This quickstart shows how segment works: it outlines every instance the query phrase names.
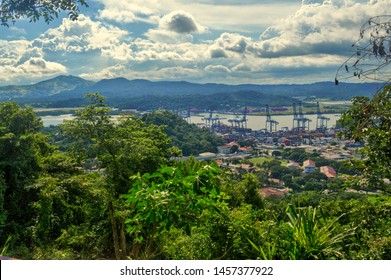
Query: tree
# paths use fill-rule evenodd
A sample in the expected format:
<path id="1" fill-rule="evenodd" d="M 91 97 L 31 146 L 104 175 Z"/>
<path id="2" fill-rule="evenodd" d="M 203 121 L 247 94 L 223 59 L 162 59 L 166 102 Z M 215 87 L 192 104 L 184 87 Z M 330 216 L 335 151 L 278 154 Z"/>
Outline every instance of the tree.
<path id="1" fill-rule="evenodd" d="M 0 13 L 1 25 L 9 27 L 9 22 L 14 23 L 21 18 L 25 17 L 30 19 L 30 22 L 36 22 L 42 17 L 46 23 L 51 22 L 55 17 L 56 19 L 61 11 L 67 11 L 68 15 L 71 20 L 77 20 L 80 10 L 81 6 L 89 7 L 85 0 L 60 0 L 56 1 L 36 0 L 2 0 L 0 4 Z"/>
<path id="2" fill-rule="evenodd" d="M 147 257 L 152 256 L 157 247 L 156 243 L 158 236 L 172 228 L 180 229 L 190 235 L 192 227 L 202 223 L 202 214 L 206 211 L 217 214 L 223 209 L 227 207 L 224 193 L 220 191 L 221 181 L 220 174 L 223 172 L 218 168 L 216 164 L 206 165 L 179 162 L 174 166 L 163 166 L 153 173 L 138 174 L 132 177 L 133 184 L 128 194 L 122 196 L 127 200 L 128 209 L 131 209 L 126 220 L 127 230 L 133 239 L 133 248 L 131 254 L 131 258 L 139 258 L 142 253 Z"/>
<path id="3" fill-rule="evenodd" d="M 102 170 L 106 179 L 102 184 L 107 190 L 108 197 L 106 198 L 109 216 L 112 227 L 114 249 L 117 259 L 124 259 L 127 254 L 125 230 L 125 218 L 127 211 L 120 195 L 127 193 L 130 187 L 129 178 L 138 173 L 142 174 L 155 172 L 161 164 L 167 163 L 171 155 L 171 151 L 168 147 L 169 141 L 160 126 L 146 124 L 134 116 L 130 116 L 115 120 L 108 114 L 110 110 L 104 102 L 104 97 L 95 92 L 86 96 L 89 100 L 89 104 L 77 112 L 76 118 L 65 123 L 62 127 L 72 145 L 71 152 L 85 168 L 89 165 L 92 170 Z"/>
<path id="4" fill-rule="evenodd" d="M 223 145 L 223 139 L 215 135 L 207 128 L 199 128 L 194 124 L 190 124 L 178 115 L 172 112 L 164 110 L 159 110 L 142 115 L 142 120 L 148 124 L 152 124 L 164 127 L 164 131 L 170 139 L 170 145 L 178 147 L 184 156 L 197 155 L 204 152 L 217 152 L 217 146 Z"/>
<path id="5" fill-rule="evenodd" d="M 276 150 L 272 152 L 272 156 L 275 157 L 280 157 L 282 155 L 281 151 L 278 151 Z"/>
<path id="6" fill-rule="evenodd" d="M 341 124 L 344 129 L 342 135 L 357 142 L 365 142 L 366 144 L 360 151 L 364 160 L 353 160 L 353 165 L 362 172 L 362 177 L 359 177 L 359 185 L 372 188 L 379 188 L 388 193 L 391 192 L 390 180 L 391 176 L 391 95 L 390 93 L 391 87 L 390 83 L 391 73 L 389 68 L 391 60 L 391 15 L 381 15 L 369 19 L 362 27 L 360 31 L 360 39 L 352 46 L 356 48 L 355 53 L 338 69 L 335 81 L 337 85 L 344 74 L 347 78 L 354 77 L 372 79 L 379 81 L 385 81 L 386 85 L 375 93 L 372 99 L 365 97 L 357 97 L 353 98 L 353 106 L 342 115 Z"/>
<path id="7" fill-rule="evenodd" d="M 365 141 L 366 145 L 359 150 L 363 157 L 363 160 L 353 160 L 352 163 L 362 173 L 362 177 L 358 177 L 360 186 L 383 189 L 382 190 L 391 194 L 391 185 L 390 187 L 391 174 L 391 85 L 386 86 L 371 99 L 364 97 L 355 97 L 353 100 L 353 106 L 342 115 L 341 123 L 345 130 L 342 135 L 347 138 L 358 142 Z"/>
<path id="8" fill-rule="evenodd" d="M 41 171 L 38 178 L 29 187 L 36 192 L 36 199 L 31 202 L 31 209 L 34 216 L 32 220 L 31 230 L 32 242 L 34 249 L 30 258 L 37 259 L 91 259 L 112 258 L 112 253 L 110 223 L 108 218 L 107 200 L 109 196 L 106 188 L 102 187 L 105 183 L 105 177 L 95 172 L 85 172 L 76 161 L 74 157 L 58 150 L 54 150 L 40 161 Z"/>
<path id="9" fill-rule="evenodd" d="M 28 187 L 40 173 L 40 159 L 51 150 L 45 137 L 39 131 L 42 126 L 42 122 L 35 114 L 31 108 L 22 108 L 15 103 L 1 103 L 0 106 L 0 231 L 4 231 L 10 234 L 16 234 L 13 239 L 15 242 L 20 241 L 19 237 L 26 238 L 30 235 L 27 231 L 27 227 L 31 224 L 32 219 L 31 202 L 36 198 L 36 192 Z M 3 239 L 4 235 L 0 232 Z"/>

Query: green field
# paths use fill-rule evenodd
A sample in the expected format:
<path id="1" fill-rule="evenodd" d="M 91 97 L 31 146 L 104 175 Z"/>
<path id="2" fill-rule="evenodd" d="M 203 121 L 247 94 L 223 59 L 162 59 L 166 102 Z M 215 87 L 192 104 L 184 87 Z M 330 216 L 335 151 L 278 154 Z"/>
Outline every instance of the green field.
<path id="1" fill-rule="evenodd" d="M 260 157 L 256 158 L 249 159 L 250 163 L 251 161 L 254 165 L 258 164 L 262 165 L 264 162 L 268 162 L 273 160 L 276 158 L 270 157 Z M 280 160 L 282 166 L 286 166 L 288 163 L 288 161 L 284 160 Z"/>

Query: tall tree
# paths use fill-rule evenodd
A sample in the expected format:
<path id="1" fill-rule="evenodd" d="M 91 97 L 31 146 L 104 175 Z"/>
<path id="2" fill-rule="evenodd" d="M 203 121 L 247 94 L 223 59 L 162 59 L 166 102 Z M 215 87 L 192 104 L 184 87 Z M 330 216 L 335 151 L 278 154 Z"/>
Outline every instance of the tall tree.
<path id="1" fill-rule="evenodd" d="M 361 171 L 363 176 L 359 178 L 359 185 L 371 188 L 379 188 L 391 194 L 391 184 L 390 186 L 391 175 L 391 85 L 387 85 L 382 91 L 377 93 L 372 99 L 365 97 L 357 97 L 353 99 L 353 106 L 342 115 L 341 124 L 345 129 L 343 135 L 348 138 L 358 142 L 365 141 L 366 145 L 360 149 L 363 159 L 353 161 L 354 166 Z"/>
<path id="2" fill-rule="evenodd" d="M 168 146 L 168 140 L 161 127 L 154 125 L 147 125 L 134 116 L 130 116 L 115 120 L 109 114 L 110 110 L 104 102 L 104 97 L 96 93 L 87 95 L 90 103 L 79 111 L 75 119 L 66 122 L 62 127 L 72 144 L 71 152 L 86 169 L 100 169 L 106 177 L 105 186 L 108 192 L 107 204 L 110 221 L 112 225 L 114 248 L 117 259 L 122 259 L 126 257 L 125 218 L 126 210 L 120 198 L 121 194 L 127 193 L 130 187 L 129 178 L 138 173 L 154 172 L 160 165 L 167 162 L 171 155 Z"/>
<path id="3" fill-rule="evenodd" d="M 0 223 L 0 231 L 4 230 L 9 233 L 17 233 L 23 235 L 26 228 L 31 221 L 30 203 L 35 199 L 36 192 L 28 187 L 40 173 L 40 160 L 50 149 L 46 139 L 39 131 L 43 124 L 31 108 L 22 108 L 15 103 L 1 103 L 0 106 Z"/>
<path id="4" fill-rule="evenodd" d="M 389 193 L 391 192 L 390 180 L 391 176 L 391 96 L 390 92 L 391 88 L 390 82 L 391 78 L 390 66 L 391 58 L 391 15 L 380 15 L 369 19 L 362 27 L 360 31 L 360 38 L 353 46 L 356 50 L 354 54 L 345 62 L 339 67 L 335 80 L 337 86 L 340 79 L 348 79 L 352 77 L 371 79 L 378 81 L 385 81 L 386 83 L 381 89 L 377 91 L 371 99 L 364 97 L 357 97 L 353 98 L 353 106 L 342 115 L 341 123 L 345 130 L 343 135 L 348 138 L 360 142 L 365 142 L 366 145 L 360 151 L 364 159 L 353 161 L 354 165 L 361 171 L 363 176 L 359 178 L 359 185 L 376 189 L 379 188 Z"/>

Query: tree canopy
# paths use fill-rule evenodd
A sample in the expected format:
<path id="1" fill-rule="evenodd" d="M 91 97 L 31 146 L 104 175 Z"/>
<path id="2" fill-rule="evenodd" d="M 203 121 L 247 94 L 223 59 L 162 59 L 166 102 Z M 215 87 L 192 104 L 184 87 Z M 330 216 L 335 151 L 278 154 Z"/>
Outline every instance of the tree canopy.
<path id="1" fill-rule="evenodd" d="M 363 174 L 361 178 L 360 185 L 364 185 L 368 187 L 379 187 L 391 194 L 391 185 L 390 187 L 391 174 L 391 85 L 387 85 L 382 91 L 377 93 L 372 99 L 365 97 L 357 97 L 353 99 L 353 107 L 342 115 L 341 124 L 345 129 L 344 136 L 357 142 L 364 141 L 367 143 L 360 151 L 364 160 L 357 160 L 353 162 L 357 168 L 361 170 Z"/>
<path id="2" fill-rule="evenodd" d="M 184 156 L 195 155 L 205 152 L 217 152 L 217 146 L 223 145 L 223 139 L 212 133 L 209 129 L 197 127 L 195 124 L 190 124 L 175 113 L 163 110 L 159 110 L 143 115 L 142 119 L 148 124 L 152 124 L 164 127 L 165 132 L 171 141 L 171 145 L 179 148 Z"/>
<path id="3" fill-rule="evenodd" d="M 10 22 L 14 23 L 21 18 L 28 18 L 31 22 L 35 22 L 43 18 L 46 23 L 50 23 L 53 19 L 58 17 L 61 11 L 67 11 L 68 15 L 71 20 L 75 20 L 79 17 L 80 7 L 84 6 L 87 7 L 89 6 L 85 0 L 61 0 L 57 1 L 35 0 L 2 0 L 0 3 L 0 15 L 1 25 L 5 26 L 9 26 Z"/>

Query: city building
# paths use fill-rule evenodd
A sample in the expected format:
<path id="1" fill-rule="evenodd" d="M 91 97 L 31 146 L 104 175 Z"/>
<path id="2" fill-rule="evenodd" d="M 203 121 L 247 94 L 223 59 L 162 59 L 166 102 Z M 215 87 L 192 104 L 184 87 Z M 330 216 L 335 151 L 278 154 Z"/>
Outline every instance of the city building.
<path id="1" fill-rule="evenodd" d="M 316 165 L 315 162 L 309 159 L 309 160 L 304 161 L 303 164 L 304 173 L 311 173 L 315 172 Z"/>

